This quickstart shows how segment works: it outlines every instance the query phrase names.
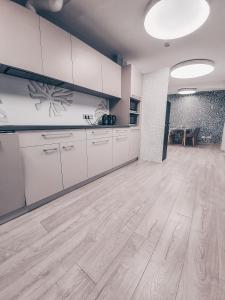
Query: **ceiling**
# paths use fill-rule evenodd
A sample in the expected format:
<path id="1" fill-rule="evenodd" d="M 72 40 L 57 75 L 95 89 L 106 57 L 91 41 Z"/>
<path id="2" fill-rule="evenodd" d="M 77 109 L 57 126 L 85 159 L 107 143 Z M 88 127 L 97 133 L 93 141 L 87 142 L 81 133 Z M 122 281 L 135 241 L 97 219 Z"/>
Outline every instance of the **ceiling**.
<path id="1" fill-rule="evenodd" d="M 126 61 L 132 63 L 143 73 L 153 72 L 161 68 L 170 67 L 182 61 L 191 59 L 204 58 L 214 60 L 216 64 L 216 68 L 214 72 L 204 77 L 190 80 L 170 79 L 169 90 L 170 93 L 175 93 L 178 88 L 187 87 L 196 87 L 200 90 L 206 90 L 225 89 L 225 0 L 207 0 L 210 2 L 211 12 L 208 20 L 201 28 L 188 36 L 175 40 L 169 41 L 171 47 L 164 47 L 165 41 L 154 39 L 145 32 L 143 24 L 146 7 L 150 0 L 124 0 L 120 1 L 114 0 L 71 0 L 63 9 L 60 13 L 42 13 L 43 16 L 75 35 L 108 56 L 112 57 L 119 54 L 124 57 Z M 25 0 L 14 0 L 24 5 Z"/>

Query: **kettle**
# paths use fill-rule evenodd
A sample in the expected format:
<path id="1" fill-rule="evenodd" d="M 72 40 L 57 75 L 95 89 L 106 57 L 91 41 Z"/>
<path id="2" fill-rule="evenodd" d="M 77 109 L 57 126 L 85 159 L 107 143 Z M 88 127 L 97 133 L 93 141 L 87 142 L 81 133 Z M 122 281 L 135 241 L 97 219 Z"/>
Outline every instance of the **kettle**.
<path id="1" fill-rule="evenodd" d="M 108 122 L 108 115 L 106 114 L 105 113 L 102 117 L 102 125 L 109 125 Z"/>
<path id="2" fill-rule="evenodd" d="M 110 126 L 115 125 L 116 121 L 116 116 L 114 115 L 108 115 L 108 125 L 112 125 Z"/>
<path id="3" fill-rule="evenodd" d="M 115 115 L 110 115 L 104 114 L 102 117 L 102 125 L 109 125 L 111 126 L 116 124 L 116 121 L 117 119 Z"/>

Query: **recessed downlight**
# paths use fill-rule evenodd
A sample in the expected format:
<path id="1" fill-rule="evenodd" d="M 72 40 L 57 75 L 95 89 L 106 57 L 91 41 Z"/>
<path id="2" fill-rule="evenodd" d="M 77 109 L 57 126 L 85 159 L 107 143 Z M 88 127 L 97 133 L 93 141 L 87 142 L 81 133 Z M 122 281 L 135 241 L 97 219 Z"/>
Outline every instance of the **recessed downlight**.
<path id="1" fill-rule="evenodd" d="M 178 90 L 178 94 L 183 95 L 189 95 L 194 94 L 198 91 L 197 90 L 196 88 L 182 88 Z"/>
<path id="2" fill-rule="evenodd" d="M 210 6 L 206 0 L 153 0 L 145 17 L 144 25 L 146 32 L 155 38 L 165 40 L 176 39 L 185 36 L 195 31 L 203 25 L 207 19 L 210 13 Z"/>
<path id="3" fill-rule="evenodd" d="M 213 61 L 204 59 L 196 59 L 194 60 L 190 60 L 182 62 L 176 65 L 171 68 L 171 73 L 170 73 L 173 78 L 186 79 L 195 78 L 207 75 L 212 72 L 213 72 L 215 68 L 215 64 Z"/>

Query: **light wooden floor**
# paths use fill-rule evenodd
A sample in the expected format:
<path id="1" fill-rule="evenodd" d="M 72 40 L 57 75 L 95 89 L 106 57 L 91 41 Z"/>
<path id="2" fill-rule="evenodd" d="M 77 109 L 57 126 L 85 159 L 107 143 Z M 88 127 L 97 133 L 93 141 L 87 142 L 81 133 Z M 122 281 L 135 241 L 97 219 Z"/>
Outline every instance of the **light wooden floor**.
<path id="1" fill-rule="evenodd" d="M 179 146 L 170 146 L 168 160 L 162 164 L 143 162 L 134 163 L 53 202 L 0 227 L 0 300 L 13 299 L 40 300 L 68 299 L 77 300 L 81 299 L 142 300 L 225 300 L 225 154 L 219 151 L 216 147 L 186 148 Z"/>

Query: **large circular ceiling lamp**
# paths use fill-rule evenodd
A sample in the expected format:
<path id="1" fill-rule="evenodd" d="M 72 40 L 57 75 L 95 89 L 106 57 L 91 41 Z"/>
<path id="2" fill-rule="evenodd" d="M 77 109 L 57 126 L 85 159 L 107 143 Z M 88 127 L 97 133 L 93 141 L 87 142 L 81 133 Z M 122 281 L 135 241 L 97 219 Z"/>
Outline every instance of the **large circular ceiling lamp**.
<path id="1" fill-rule="evenodd" d="M 197 90 L 196 88 L 181 88 L 178 90 L 178 94 L 185 95 L 189 95 L 194 94 L 198 91 Z"/>
<path id="2" fill-rule="evenodd" d="M 194 60 L 190 60 L 182 62 L 172 67 L 171 71 L 170 75 L 174 78 L 185 79 L 195 78 L 207 75 L 213 71 L 214 71 L 215 67 L 215 63 L 211 60 L 203 59 L 196 59 Z"/>
<path id="3" fill-rule="evenodd" d="M 155 38 L 160 39 L 167 40 L 179 38 L 187 35 L 195 31 L 204 24 L 208 17 L 210 12 L 210 8 L 208 2 L 205 0 L 153 0 L 150 2 L 150 6 L 145 18 L 144 25 L 147 32 L 148 33 Z"/>

